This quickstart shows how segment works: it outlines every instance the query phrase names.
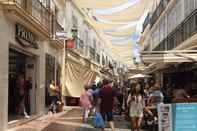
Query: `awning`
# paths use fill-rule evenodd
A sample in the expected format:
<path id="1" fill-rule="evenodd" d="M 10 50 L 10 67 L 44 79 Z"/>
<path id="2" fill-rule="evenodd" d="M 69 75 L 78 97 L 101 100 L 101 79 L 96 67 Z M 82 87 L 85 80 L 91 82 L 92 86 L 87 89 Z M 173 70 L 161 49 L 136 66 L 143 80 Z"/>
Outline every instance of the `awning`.
<path id="1" fill-rule="evenodd" d="M 85 66 L 82 66 L 82 65 L 71 60 L 68 60 L 67 62 L 65 74 L 66 78 L 65 84 L 66 82 L 66 89 L 63 89 L 63 95 L 66 96 L 76 97 L 80 97 L 80 96 L 84 90 L 84 86 L 87 85 L 89 85 L 95 81 L 96 77 L 98 74 Z"/>
<path id="2" fill-rule="evenodd" d="M 102 0 L 73 0 L 76 4 L 83 8 L 109 8 L 120 5 L 121 4 L 125 3 L 129 0 L 106 0 L 108 1 Z"/>
<path id="3" fill-rule="evenodd" d="M 197 62 L 197 51 L 193 50 L 173 50 L 171 51 L 152 51 L 148 52 L 146 51 L 141 53 L 141 57 L 143 62 L 146 63 L 172 63 L 189 62 Z"/>
<path id="4" fill-rule="evenodd" d="M 139 19 L 143 14 L 146 11 L 144 10 L 148 8 L 153 4 L 154 0 L 138 0 L 140 1 L 136 3 L 136 5 L 130 7 L 120 12 L 111 14 L 112 15 L 97 15 L 98 18 L 105 20 L 113 21 L 118 22 L 128 22 L 132 21 L 139 20 Z"/>
<path id="5" fill-rule="evenodd" d="M 132 57 L 132 49 L 133 51 L 132 45 L 136 43 L 137 40 L 134 40 L 132 36 L 135 36 L 135 32 L 139 33 L 138 25 L 146 14 L 152 7 L 154 0 L 110 0 L 106 1 L 100 0 L 72 0 L 83 13 L 86 20 L 97 32 L 97 33 L 103 40 L 104 45 L 105 43 L 107 50 L 108 48 L 107 53 L 109 51 L 116 57 L 118 61 L 125 63 L 130 66 L 133 66 Z M 128 37 L 131 36 L 129 37 L 135 41 L 129 41 L 130 45 L 129 47 L 124 45 L 128 45 L 128 41 L 122 40 L 123 37 Z M 117 46 L 112 46 L 115 45 L 120 45 L 123 47 Z M 111 37 L 113 37 L 116 39 L 111 39 Z"/>

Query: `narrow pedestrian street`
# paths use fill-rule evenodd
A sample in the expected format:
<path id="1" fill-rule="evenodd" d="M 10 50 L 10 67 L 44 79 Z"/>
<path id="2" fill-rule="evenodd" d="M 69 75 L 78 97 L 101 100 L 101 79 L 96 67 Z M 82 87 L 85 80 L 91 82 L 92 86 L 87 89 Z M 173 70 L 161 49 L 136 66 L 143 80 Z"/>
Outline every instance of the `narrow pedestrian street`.
<path id="1" fill-rule="evenodd" d="M 0 84 L 0 131 L 100 131 L 105 129 L 105 131 L 197 131 L 197 13 L 197 0 L 0 0 Z M 95 109 L 94 114 L 92 109 Z"/>
<path id="2" fill-rule="evenodd" d="M 93 127 L 93 116 L 91 116 L 87 123 L 88 124 L 83 124 L 82 121 L 82 112 L 81 108 L 77 107 L 72 107 L 74 108 L 67 109 L 67 111 L 62 113 L 56 114 L 53 116 L 44 116 L 37 119 L 21 125 L 16 127 L 9 130 L 7 131 L 100 131 L 100 130 Z M 125 121 L 123 117 L 117 116 L 115 116 L 115 126 L 117 131 L 130 131 L 130 126 L 129 122 Z M 106 128 L 106 131 L 111 130 L 108 128 Z"/>

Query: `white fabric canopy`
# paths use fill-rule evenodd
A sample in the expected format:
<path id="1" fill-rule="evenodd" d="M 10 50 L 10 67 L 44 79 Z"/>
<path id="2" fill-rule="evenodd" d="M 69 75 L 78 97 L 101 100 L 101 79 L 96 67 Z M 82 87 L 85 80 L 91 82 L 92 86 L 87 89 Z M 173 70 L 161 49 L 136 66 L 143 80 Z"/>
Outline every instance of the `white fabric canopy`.
<path id="1" fill-rule="evenodd" d="M 145 10 L 147 7 L 148 6 L 152 5 L 153 1 L 154 0 L 141 0 L 134 6 L 132 6 L 120 12 L 111 14 L 112 15 L 101 15 L 93 14 L 96 16 L 101 19 L 106 20 L 118 22 L 128 22 L 136 20 L 139 20 L 141 16 L 142 16 L 145 11 Z"/>
<path id="2" fill-rule="evenodd" d="M 135 27 L 126 29 L 124 30 L 117 31 L 111 32 L 103 32 L 107 35 L 116 36 L 118 37 L 129 36 L 130 34 L 130 37 L 132 33 L 133 34 L 136 30 L 136 25 Z"/>
<path id="3" fill-rule="evenodd" d="M 134 35 L 137 30 L 137 23 L 140 23 L 140 18 L 143 18 L 144 14 L 147 14 L 145 12 L 151 8 L 154 2 L 154 0 L 73 0 L 73 1 L 81 10 L 84 14 L 85 18 L 88 22 L 88 23 L 94 27 L 97 32 L 104 41 L 105 46 L 115 55 L 119 58 L 119 61 L 122 61 L 129 65 L 133 65 L 132 56 L 132 49 L 133 51 L 132 45 L 133 41 L 131 40 L 121 39 L 124 38 L 131 37 L 132 40 L 132 35 Z"/>
<path id="4" fill-rule="evenodd" d="M 77 5 L 83 8 L 95 8 L 93 9 L 100 8 L 109 8 L 120 5 L 127 2 L 129 0 L 73 0 Z"/>

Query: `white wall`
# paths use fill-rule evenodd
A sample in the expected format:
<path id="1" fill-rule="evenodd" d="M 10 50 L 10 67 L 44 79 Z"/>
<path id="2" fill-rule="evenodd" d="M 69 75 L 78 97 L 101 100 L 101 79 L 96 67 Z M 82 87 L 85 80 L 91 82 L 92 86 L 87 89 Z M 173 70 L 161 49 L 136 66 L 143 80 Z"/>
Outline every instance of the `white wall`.
<path id="1" fill-rule="evenodd" d="M 166 11 L 163 14 L 158 20 L 154 26 L 152 28 L 150 32 L 151 39 L 150 40 L 151 47 L 152 49 L 156 47 L 160 42 L 166 38 L 168 34 L 172 32 L 189 14 L 195 9 L 197 8 L 197 0 L 174 0 L 170 1 L 172 2 L 176 1 L 175 2 L 175 3 L 170 5 L 173 5 Z M 147 43 L 148 39 L 145 39 L 145 43 Z"/>

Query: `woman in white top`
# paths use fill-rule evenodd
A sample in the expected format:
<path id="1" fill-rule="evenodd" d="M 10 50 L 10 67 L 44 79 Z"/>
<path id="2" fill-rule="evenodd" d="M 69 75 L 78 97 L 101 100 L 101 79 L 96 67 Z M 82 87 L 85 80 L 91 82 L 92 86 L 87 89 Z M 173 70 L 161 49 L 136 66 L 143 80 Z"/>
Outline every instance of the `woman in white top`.
<path id="1" fill-rule="evenodd" d="M 129 96 L 127 100 L 127 103 L 130 107 L 130 112 L 129 114 L 131 118 L 132 130 L 133 131 L 138 130 L 136 131 L 140 131 L 140 128 L 143 116 L 143 110 L 145 106 L 145 103 L 143 97 L 142 89 L 140 85 L 141 84 L 137 84 L 134 88 L 133 86 L 131 93 L 130 92 Z"/>

